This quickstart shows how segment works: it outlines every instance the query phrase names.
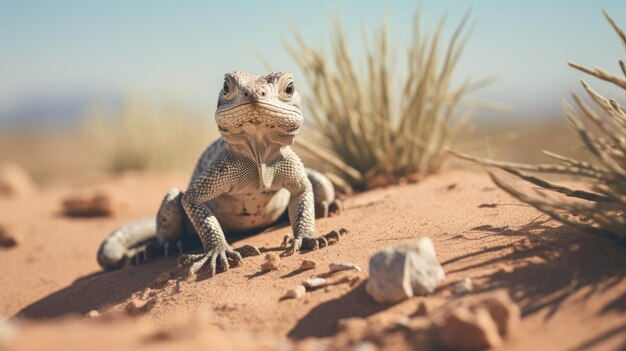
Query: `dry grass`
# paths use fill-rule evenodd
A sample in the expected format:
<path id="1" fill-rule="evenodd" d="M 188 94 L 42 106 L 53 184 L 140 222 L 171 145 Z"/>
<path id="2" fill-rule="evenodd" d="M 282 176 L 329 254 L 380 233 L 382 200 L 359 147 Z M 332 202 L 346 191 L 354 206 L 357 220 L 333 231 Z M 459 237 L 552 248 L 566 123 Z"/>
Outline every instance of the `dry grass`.
<path id="1" fill-rule="evenodd" d="M 536 186 L 535 191 L 524 190 L 489 173 L 497 185 L 521 201 L 533 206 L 541 211 L 566 224 L 598 234 L 626 239 L 626 112 L 616 100 L 605 98 L 597 92 L 586 82 L 582 79 L 581 84 L 591 100 L 597 106 L 595 110 L 580 97 L 574 93 L 573 97 L 577 110 L 566 103 L 564 107 L 567 119 L 592 157 L 592 162 L 587 162 L 546 151 L 543 153 L 559 162 L 552 164 L 538 164 L 534 165 L 503 162 L 460 155 L 458 156 L 476 161 L 486 166 L 498 168 L 516 176 Z M 613 84 L 626 91 L 626 60 L 619 60 L 623 76 L 619 76 L 598 68 L 592 69 L 574 62 L 569 62 L 569 66 Z M 557 184 L 529 173 L 539 173 L 569 177 L 577 181 L 578 186 Z M 626 35 L 607 12 L 603 13 L 617 34 L 626 49 Z"/>
<path id="2" fill-rule="evenodd" d="M 427 175 L 439 169 L 446 156 L 445 150 L 475 109 L 466 105 L 459 115 L 464 96 L 483 85 L 485 81 L 474 83 L 468 80 L 456 87 L 452 83 L 455 71 L 468 36 L 465 29 L 470 14 L 463 18 L 443 49 L 442 32 L 445 20 L 441 20 L 433 34 L 421 33 L 419 11 L 415 11 L 412 47 L 408 48 L 406 72 L 401 79 L 396 78 L 396 61 L 392 59 L 387 24 L 383 26 L 371 42 L 363 30 L 364 62 L 355 62 L 348 49 L 348 40 L 339 21 L 335 20 L 332 42 L 332 54 L 329 60 L 324 50 L 317 50 L 308 45 L 296 30 L 297 46 L 287 45 L 288 50 L 305 74 L 312 94 L 303 99 L 313 117 L 311 133 L 297 140 L 298 145 L 314 157 L 334 181 L 350 187 L 361 188 L 380 183 L 381 176 L 385 183 L 392 183 L 403 177 L 414 175 Z"/>
<path id="3" fill-rule="evenodd" d="M 88 144 L 96 157 L 100 159 L 102 165 L 107 171 L 118 172 L 129 170 L 164 170 L 179 167 L 188 163 L 199 155 L 202 147 L 207 145 L 210 140 L 210 130 L 207 117 L 203 118 L 183 109 L 177 105 L 155 106 L 136 99 L 128 99 L 119 112 L 97 108 L 86 120 L 83 126 L 84 135 Z"/>

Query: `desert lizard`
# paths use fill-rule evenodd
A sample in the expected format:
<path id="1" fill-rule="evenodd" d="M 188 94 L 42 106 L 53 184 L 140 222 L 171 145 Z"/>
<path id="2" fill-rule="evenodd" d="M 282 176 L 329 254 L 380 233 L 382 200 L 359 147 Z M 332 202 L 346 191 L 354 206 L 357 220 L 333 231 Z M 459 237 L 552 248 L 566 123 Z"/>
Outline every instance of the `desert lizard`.
<path id="1" fill-rule="evenodd" d="M 292 74 L 277 71 L 266 76 L 257 76 L 242 72 L 226 73 L 218 99 L 215 120 L 221 136 L 204 151 L 197 163 L 186 192 L 173 188 L 165 196 L 156 216 L 121 226 L 112 232 L 101 245 L 97 256 L 99 264 L 107 270 L 121 267 L 134 254 L 146 247 L 147 243 L 156 244 L 167 256 L 175 243 L 182 254 L 182 241 L 191 237 L 199 238 L 205 251 L 201 254 L 184 255 L 179 262 L 190 263 L 191 274 L 207 268 L 214 275 L 218 261 L 225 271 L 229 268 L 229 258 L 236 266 L 242 262 L 241 254 L 233 249 L 227 242 L 225 233 L 247 231 L 267 227 L 275 223 L 287 212 L 294 235 L 286 237 L 283 244 L 290 245 L 286 254 L 292 254 L 302 249 L 315 249 L 327 245 L 327 238 L 316 235 L 315 218 L 328 216 L 329 212 L 341 212 L 341 204 L 336 198 L 332 183 L 321 173 L 306 168 L 291 147 L 303 121 L 300 96 L 295 88 Z"/>

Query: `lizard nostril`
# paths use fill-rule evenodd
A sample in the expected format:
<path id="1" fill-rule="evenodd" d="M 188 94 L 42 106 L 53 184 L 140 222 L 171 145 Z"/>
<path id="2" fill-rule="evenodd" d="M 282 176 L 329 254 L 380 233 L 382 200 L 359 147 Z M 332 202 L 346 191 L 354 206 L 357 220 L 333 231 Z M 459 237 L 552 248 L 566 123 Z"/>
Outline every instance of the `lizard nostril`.
<path id="1" fill-rule="evenodd" d="M 249 93 L 247 91 L 245 92 L 244 93 L 244 97 L 248 97 Z"/>
<path id="2" fill-rule="evenodd" d="M 266 93 L 263 89 L 260 93 L 260 95 L 264 97 L 266 94 Z"/>

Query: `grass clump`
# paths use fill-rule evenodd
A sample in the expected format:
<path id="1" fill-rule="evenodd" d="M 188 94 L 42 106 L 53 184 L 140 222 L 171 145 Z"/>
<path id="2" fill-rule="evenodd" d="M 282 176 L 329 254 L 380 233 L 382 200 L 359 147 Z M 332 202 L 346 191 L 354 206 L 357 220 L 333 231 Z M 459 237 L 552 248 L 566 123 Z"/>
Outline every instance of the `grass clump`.
<path id="1" fill-rule="evenodd" d="M 396 78 L 395 63 L 391 56 L 389 32 L 385 23 L 371 42 L 363 30 L 364 62 L 356 62 L 348 50 L 348 39 L 339 21 L 335 20 L 332 42 L 332 54 L 329 59 L 324 50 L 313 49 L 295 30 L 297 46 L 287 45 L 287 49 L 303 71 L 310 88 L 310 96 L 305 96 L 304 101 L 313 117 L 311 132 L 298 140 L 298 145 L 309 153 L 335 182 L 351 188 L 362 188 L 378 185 L 395 182 L 402 177 L 429 174 L 438 170 L 447 155 L 445 151 L 460 128 L 473 112 L 474 108 L 468 108 L 459 116 L 459 109 L 466 95 L 485 82 L 472 83 L 469 79 L 454 87 L 453 78 L 468 36 L 466 29 L 469 13 L 460 22 L 445 45 L 442 35 L 445 19 L 441 20 L 433 34 L 421 33 L 420 13 L 416 10 L 413 26 L 413 41 L 407 53 L 407 65 L 401 79 Z"/>
<path id="2" fill-rule="evenodd" d="M 91 150 L 106 171 L 118 173 L 129 170 L 167 170 L 183 166 L 195 160 L 209 139 L 209 130 L 208 123 L 202 118 L 175 104 L 159 106 L 137 99 L 128 99 L 118 108 L 95 108 L 91 114 L 87 117 L 83 126 L 84 135 Z"/>
<path id="3" fill-rule="evenodd" d="M 476 161 L 485 166 L 498 168 L 516 176 L 536 186 L 533 192 L 522 189 L 499 178 L 490 172 L 491 177 L 498 186 L 519 200 L 532 206 L 565 224 L 598 234 L 626 239 L 626 112 L 617 100 L 606 98 L 593 89 L 586 81 L 581 80 L 582 86 L 596 108 L 594 109 L 577 94 L 572 94 L 577 109 L 564 102 L 566 119 L 576 132 L 593 160 L 587 162 L 546 151 L 545 155 L 554 159 L 555 163 L 534 165 L 503 162 L 460 155 L 464 158 Z M 616 75 L 599 68 L 590 68 L 574 62 L 567 62 L 570 66 L 595 77 L 613 84 L 626 92 L 626 60 L 622 59 L 619 63 L 623 76 Z M 565 176 L 578 180 L 578 186 L 570 186 L 556 183 L 532 174 L 532 173 Z M 626 49 L 626 35 L 607 12 L 603 13 Z"/>

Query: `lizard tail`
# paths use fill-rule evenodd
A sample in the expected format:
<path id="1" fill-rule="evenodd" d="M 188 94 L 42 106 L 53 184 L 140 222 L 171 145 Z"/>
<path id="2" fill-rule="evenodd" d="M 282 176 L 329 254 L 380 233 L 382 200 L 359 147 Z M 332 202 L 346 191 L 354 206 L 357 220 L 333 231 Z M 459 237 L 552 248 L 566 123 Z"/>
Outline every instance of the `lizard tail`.
<path id="1" fill-rule="evenodd" d="M 122 225 L 113 231 L 103 242 L 98 250 L 97 259 L 101 267 L 106 270 L 114 270 L 122 267 L 134 249 L 152 240 L 156 240 L 156 219 L 152 217 Z"/>

